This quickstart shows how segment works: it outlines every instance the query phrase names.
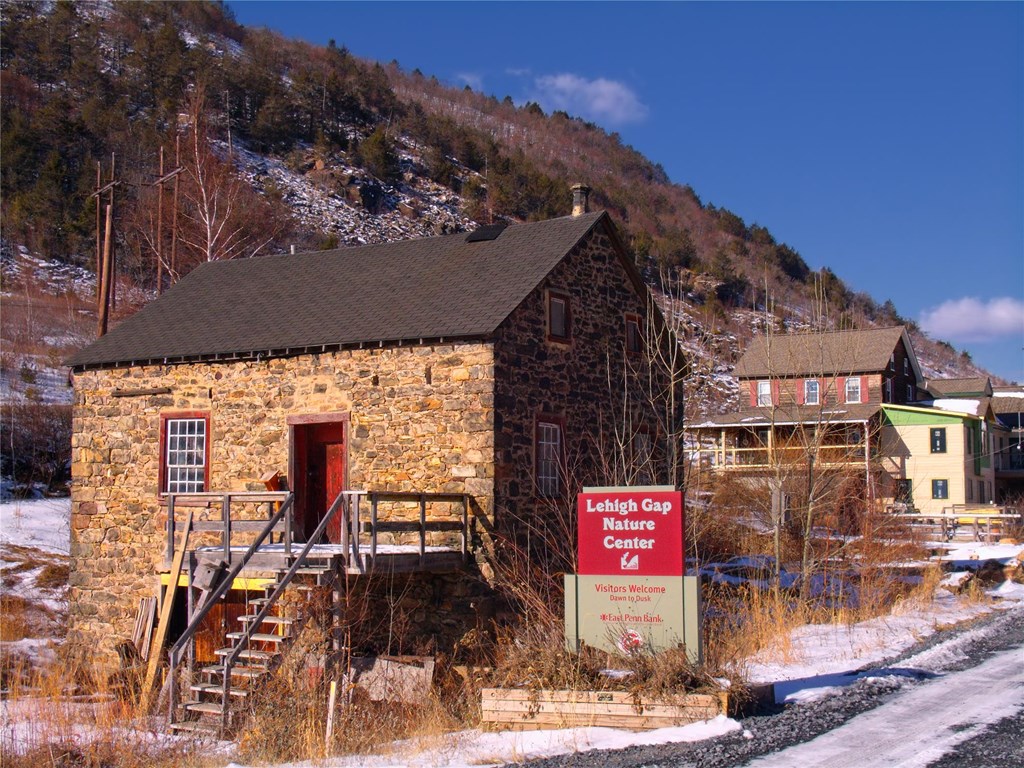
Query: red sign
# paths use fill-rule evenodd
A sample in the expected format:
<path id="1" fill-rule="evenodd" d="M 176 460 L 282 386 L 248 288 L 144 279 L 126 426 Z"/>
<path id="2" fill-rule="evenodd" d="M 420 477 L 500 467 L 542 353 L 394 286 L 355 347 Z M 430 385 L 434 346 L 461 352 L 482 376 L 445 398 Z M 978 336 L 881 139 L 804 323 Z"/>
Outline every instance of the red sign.
<path id="1" fill-rule="evenodd" d="M 613 489 L 606 492 L 591 492 L 578 495 L 578 575 L 682 576 L 684 572 L 683 541 L 683 516 L 682 493 L 675 491 L 631 491 L 627 489 Z"/>

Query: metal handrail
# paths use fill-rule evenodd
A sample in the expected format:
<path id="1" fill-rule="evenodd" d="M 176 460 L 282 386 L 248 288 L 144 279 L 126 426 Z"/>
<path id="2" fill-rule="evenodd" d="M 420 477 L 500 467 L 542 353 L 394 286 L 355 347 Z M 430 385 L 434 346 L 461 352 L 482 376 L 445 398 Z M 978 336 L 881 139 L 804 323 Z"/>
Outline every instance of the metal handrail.
<path id="1" fill-rule="evenodd" d="M 251 642 L 252 635 L 268 615 L 271 609 L 305 562 L 310 551 L 323 534 L 348 495 L 353 494 L 342 490 L 314 532 L 310 537 L 284 576 L 280 578 L 275 589 L 270 595 L 254 619 L 247 621 L 241 637 L 236 642 L 229 654 L 224 658 L 222 702 L 222 726 L 226 726 L 230 697 L 231 669 L 240 654 Z"/>
<path id="2" fill-rule="evenodd" d="M 280 508 L 267 522 L 266 526 L 257 536 L 237 563 L 232 566 L 220 583 L 208 596 L 199 610 L 192 618 L 185 630 L 168 652 L 169 656 L 170 706 L 169 718 L 173 723 L 174 711 L 176 706 L 174 686 L 174 671 L 181 660 L 181 654 L 187 644 L 197 632 L 200 625 L 216 603 L 230 588 L 235 578 L 247 564 L 266 538 L 286 514 L 290 514 L 295 495 L 290 493 Z"/>

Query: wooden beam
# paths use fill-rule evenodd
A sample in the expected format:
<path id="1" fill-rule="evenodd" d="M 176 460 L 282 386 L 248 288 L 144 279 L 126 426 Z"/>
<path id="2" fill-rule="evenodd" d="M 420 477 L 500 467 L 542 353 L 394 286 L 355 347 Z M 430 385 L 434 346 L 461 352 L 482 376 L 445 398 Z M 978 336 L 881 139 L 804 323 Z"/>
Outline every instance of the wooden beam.
<path id="1" fill-rule="evenodd" d="M 176 549 L 170 571 L 168 583 L 161 608 L 160 620 L 150 653 L 147 673 L 142 692 L 143 711 L 148 710 L 155 681 L 169 630 L 175 595 L 192 525 L 193 509 L 189 508 L 186 514 L 181 541 Z"/>

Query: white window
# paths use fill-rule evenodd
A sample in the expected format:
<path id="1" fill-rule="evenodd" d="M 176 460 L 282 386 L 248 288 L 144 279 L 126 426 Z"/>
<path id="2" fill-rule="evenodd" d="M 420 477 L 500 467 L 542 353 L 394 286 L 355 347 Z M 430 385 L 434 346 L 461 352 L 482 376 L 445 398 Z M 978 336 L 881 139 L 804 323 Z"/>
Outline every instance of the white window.
<path id="1" fill-rule="evenodd" d="M 555 422 L 543 421 L 538 421 L 536 431 L 536 469 L 538 492 L 544 496 L 558 496 L 561 492 L 561 475 L 560 468 L 562 456 L 562 432 L 561 425 Z"/>
<path id="2" fill-rule="evenodd" d="M 903 372 L 904 376 L 909 375 L 909 363 L 908 358 L 904 357 L 903 360 Z"/>
<path id="3" fill-rule="evenodd" d="M 206 484 L 207 458 L 207 421 L 205 417 L 193 418 L 165 418 L 165 441 L 163 457 L 164 480 L 163 491 L 169 493 L 189 493 L 204 492 Z"/>
<path id="4" fill-rule="evenodd" d="M 806 379 L 804 382 L 804 403 L 808 405 L 816 405 L 820 403 L 819 394 L 819 383 L 817 379 Z"/>
<path id="5" fill-rule="evenodd" d="M 889 378 L 884 381 L 884 402 L 892 402 L 892 382 Z"/>
<path id="6" fill-rule="evenodd" d="M 771 406 L 773 403 L 771 381 L 757 381 L 757 406 Z"/>
<path id="7" fill-rule="evenodd" d="M 858 403 L 862 402 L 861 397 L 861 384 L 860 377 L 851 377 L 846 379 L 845 388 L 845 403 Z"/>

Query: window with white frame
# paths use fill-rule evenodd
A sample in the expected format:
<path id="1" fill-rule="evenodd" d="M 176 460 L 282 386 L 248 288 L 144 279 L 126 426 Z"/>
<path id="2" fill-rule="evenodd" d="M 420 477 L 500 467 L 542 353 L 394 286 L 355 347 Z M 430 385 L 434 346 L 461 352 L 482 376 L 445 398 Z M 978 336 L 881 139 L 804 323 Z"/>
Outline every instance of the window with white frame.
<path id="1" fill-rule="evenodd" d="M 536 444 L 535 448 L 537 485 L 539 493 L 543 496 L 558 496 L 561 492 L 562 429 L 559 423 L 551 421 L 538 420 L 536 427 Z"/>
<path id="2" fill-rule="evenodd" d="M 202 415 L 184 417 L 168 416 L 164 418 L 162 461 L 162 492 L 171 493 L 194 493 L 206 491 L 208 467 L 208 416 Z"/>
<path id="3" fill-rule="evenodd" d="M 858 403 L 862 402 L 861 381 L 859 377 L 851 377 L 846 379 L 845 388 L 845 403 Z"/>
<path id="4" fill-rule="evenodd" d="M 892 402 L 892 391 L 893 393 L 892 381 L 889 379 L 885 379 L 884 384 L 884 402 Z"/>
<path id="5" fill-rule="evenodd" d="M 817 379 L 806 379 L 804 382 L 804 403 L 808 405 L 818 405 L 820 401 L 819 383 Z"/>
<path id="6" fill-rule="evenodd" d="M 757 406 L 771 406 L 773 403 L 771 382 L 767 380 L 757 381 Z"/>

